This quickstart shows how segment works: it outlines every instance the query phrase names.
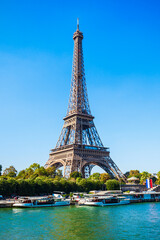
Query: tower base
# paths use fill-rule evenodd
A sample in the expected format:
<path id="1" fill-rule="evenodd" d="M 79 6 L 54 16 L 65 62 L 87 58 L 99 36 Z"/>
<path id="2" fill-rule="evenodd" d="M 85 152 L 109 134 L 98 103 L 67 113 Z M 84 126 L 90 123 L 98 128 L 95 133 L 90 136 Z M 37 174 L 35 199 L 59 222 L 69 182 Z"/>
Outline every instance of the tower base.
<path id="1" fill-rule="evenodd" d="M 92 169 L 95 165 L 100 167 L 106 172 L 113 178 L 122 179 L 126 182 L 126 180 L 123 174 L 112 160 L 110 157 L 110 153 L 108 149 L 103 147 L 98 147 L 87 145 L 79 145 L 73 144 L 71 145 L 63 146 L 57 149 L 52 149 L 50 155 L 49 159 L 46 164 L 45 167 L 47 168 L 53 166 L 57 169 L 63 166 L 64 167 L 64 171 L 63 175 L 65 178 L 69 178 L 71 172 L 72 172 L 76 171 L 81 173 L 82 177 L 86 178 L 90 176 L 91 172 Z"/>

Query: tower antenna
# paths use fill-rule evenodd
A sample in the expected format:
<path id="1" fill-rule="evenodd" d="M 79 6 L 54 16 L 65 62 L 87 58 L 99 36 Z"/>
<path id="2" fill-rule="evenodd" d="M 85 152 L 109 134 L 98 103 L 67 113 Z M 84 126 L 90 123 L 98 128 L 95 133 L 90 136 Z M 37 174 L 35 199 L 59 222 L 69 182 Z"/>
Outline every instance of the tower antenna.
<path id="1" fill-rule="evenodd" d="M 79 18 L 77 18 L 77 30 L 79 30 Z"/>

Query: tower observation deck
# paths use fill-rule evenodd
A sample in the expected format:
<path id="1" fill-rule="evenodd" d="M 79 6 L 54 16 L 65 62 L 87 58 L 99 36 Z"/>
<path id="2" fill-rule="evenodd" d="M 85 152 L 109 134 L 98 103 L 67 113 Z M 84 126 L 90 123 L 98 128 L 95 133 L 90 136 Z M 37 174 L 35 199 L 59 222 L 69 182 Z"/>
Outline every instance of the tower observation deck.
<path id="1" fill-rule="evenodd" d="M 87 178 L 90 174 L 92 169 L 96 165 L 100 167 L 106 172 L 113 178 L 121 179 L 122 178 L 125 182 L 125 177 L 123 174 L 111 158 L 109 148 L 104 147 L 96 128 L 94 123 L 89 104 L 86 84 L 83 55 L 83 50 L 82 46 L 83 34 L 79 29 L 79 22 L 77 22 L 77 31 L 73 34 L 74 46 L 73 60 L 72 71 L 72 75 L 70 93 L 69 102 L 68 106 L 67 113 L 64 119 L 64 124 L 60 135 L 55 148 L 51 150 L 48 161 L 46 163 L 45 168 L 53 166 L 57 169 L 63 166 L 64 168 L 64 177 L 69 177 L 70 173 L 74 171 L 81 172 L 82 176 Z"/>

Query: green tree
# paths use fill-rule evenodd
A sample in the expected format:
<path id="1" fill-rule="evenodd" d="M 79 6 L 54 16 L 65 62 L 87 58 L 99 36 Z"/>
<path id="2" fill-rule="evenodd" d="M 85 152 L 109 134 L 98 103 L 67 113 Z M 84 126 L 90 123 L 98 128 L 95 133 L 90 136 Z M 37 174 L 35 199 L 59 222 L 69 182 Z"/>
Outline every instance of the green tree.
<path id="1" fill-rule="evenodd" d="M 16 181 L 18 182 L 17 190 L 17 194 L 21 196 L 34 195 L 35 193 L 34 189 L 32 189 L 32 186 L 28 180 L 24 179 L 20 179 Z"/>
<path id="2" fill-rule="evenodd" d="M 111 180 L 106 181 L 106 184 L 105 182 L 107 190 L 119 190 L 120 188 L 120 186 L 119 181 L 118 181 L 114 179 L 109 179 Z"/>
<path id="3" fill-rule="evenodd" d="M 10 167 L 5 169 L 3 173 L 4 176 L 12 177 L 16 177 L 17 171 L 14 166 L 10 166 Z"/>
<path id="4" fill-rule="evenodd" d="M 58 169 L 56 172 L 56 176 L 60 177 L 61 179 L 63 177 L 62 172 L 63 171 Z"/>
<path id="5" fill-rule="evenodd" d="M 158 184 L 159 186 L 160 182 L 160 170 L 157 174 L 157 177 L 156 184 Z"/>
<path id="6" fill-rule="evenodd" d="M 82 178 L 82 174 L 76 171 L 75 171 L 71 173 L 70 174 L 70 178 L 72 178 L 76 179 L 80 177 L 81 178 Z"/>
<path id="7" fill-rule="evenodd" d="M 111 179 L 110 175 L 107 173 L 103 173 L 101 174 L 100 175 L 100 180 L 103 184 L 104 183 L 108 180 Z"/>
<path id="8" fill-rule="evenodd" d="M 48 176 L 48 173 L 45 168 L 40 166 L 39 164 L 35 163 L 33 163 L 33 164 L 29 166 L 29 168 L 24 169 L 26 170 L 21 170 L 18 175 L 17 178 L 18 179 L 34 179 L 39 176 Z"/>
<path id="9" fill-rule="evenodd" d="M 159 179 L 160 181 L 160 170 L 157 174 L 157 179 Z"/>
<path id="10" fill-rule="evenodd" d="M 64 179 L 62 179 L 60 180 L 61 186 L 61 191 L 65 192 L 66 193 L 70 193 L 72 191 L 71 184 L 70 182 Z"/>
<path id="11" fill-rule="evenodd" d="M 97 180 L 92 180 L 94 181 L 91 180 L 82 178 L 78 183 L 79 189 L 79 191 L 88 192 L 91 190 L 94 190 L 96 188 L 97 184 Z"/>
<path id="12" fill-rule="evenodd" d="M 100 178 L 100 173 L 94 173 L 91 175 L 90 176 L 88 179 L 91 180 L 99 180 Z"/>
<path id="13" fill-rule="evenodd" d="M 34 181 L 34 182 L 36 185 L 36 194 L 49 194 L 49 189 L 47 183 L 46 181 L 45 183 L 45 177 L 43 176 L 39 177 L 37 177 Z"/>
<path id="14" fill-rule="evenodd" d="M 55 166 L 51 166 L 53 167 L 48 167 L 46 170 L 48 174 L 48 176 L 52 177 L 53 179 L 55 177 L 56 173 L 56 171 Z"/>
<path id="15" fill-rule="evenodd" d="M 141 174 L 140 174 L 139 170 L 130 170 L 128 178 L 133 177 L 139 178 L 140 179 L 141 178 Z"/>
<path id="16" fill-rule="evenodd" d="M 141 174 L 140 181 L 141 184 L 145 183 L 146 179 L 151 177 L 151 174 L 145 171 L 144 170 Z"/>
<path id="17" fill-rule="evenodd" d="M 33 163 L 32 166 L 31 164 L 29 168 L 33 169 L 34 172 L 36 169 L 40 168 L 40 164 L 36 163 Z"/>
<path id="18" fill-rule="evenodd" d="M 12 177 L 11 177 L 7 179 L 8 186 L 7 191 L 7 195 L 10 196 L 17 193 L 17 186 L 18 184 L 16 179 Z"/>
<path id="19" fill-rule="evenodd" d="M 0 180 L 0 193 L 4 196 L 9 196 L 8 193 L 9 185 L 7 179 L 8 178 L 5 178 L 1 177 Z"/>
<path id="20" fill-rule="evenodd" d="M 39 176 L 48 176 L 48 173 L 46 169 L 42 166 L 42 167 L 37 168 L 32 176 L 32 178 L 35 178 Z"/>
<path id="21" fill-rule="evenodd" d="M 29 167 L 30 168 L 26 168 L 25 171 L 25 179 L 28 179 L 32 177 L 34 173 L 34 170 L 33 169 Z"/>
<path id="22" fill-rule="evenodd" d="M 53 182 L 55 189 L 53 190 L 57 191 L 61 191 L 62 187 L 62 184 L 59 182 L 61 181 L 55 180 Z"/>
<path id="23" fill-rule="evenodd" d="M 25 179 L 26 171 L 25 170 L 21 170 L 18 174 L 17 179 Z"/>
<path id="24" fill-rule="evenodd" d="M 37 171 L 38 173 L 38 169 L 40 169 L 41 168 L 39 164 L 37 163 L 33 163 L 33 164 L 28 167 L 30 168 L 26 168 L 26 169 L 22 171 L 26 171 L 22 173 L 24 173 L 24 177 L 23 178 L 27 179 L 31 179 L 32 177 L 32 179 L 40 175 L 34 173 Z"/>
<path id="25" fill-rule="evenodd" d="M 78 184 L 81 180 L 83 178 L 79 177 L 77 178 L 76 179 L 76 184 Z"/>

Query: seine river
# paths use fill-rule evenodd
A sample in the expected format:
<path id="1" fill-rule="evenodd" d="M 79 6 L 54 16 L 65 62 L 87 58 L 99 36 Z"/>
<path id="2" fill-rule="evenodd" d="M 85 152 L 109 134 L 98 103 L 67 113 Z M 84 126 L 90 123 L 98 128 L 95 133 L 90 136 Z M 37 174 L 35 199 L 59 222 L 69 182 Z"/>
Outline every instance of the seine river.
<path id="1" fill-rule="evenodd" d="M 88 240 L 101 239 L 103 240 L 108 239 L 112 240 L 117 239 L 119 240 L 142 239 L 150 240 L 155 239 L 160 240 L 160 203 L 141 203 L 139 204 L 134 204 L 122 206 L 96 207 L 77 207 L 73 206 L 67 207 L 47 208 L 35 209 L 0 209 L 0 240 L 10 240 L 19 239 L 28 240 L 32 239 L 36 240 L 45 239 L 51 239 L 58 240 L 62 239 L 71 240 Z"/>

